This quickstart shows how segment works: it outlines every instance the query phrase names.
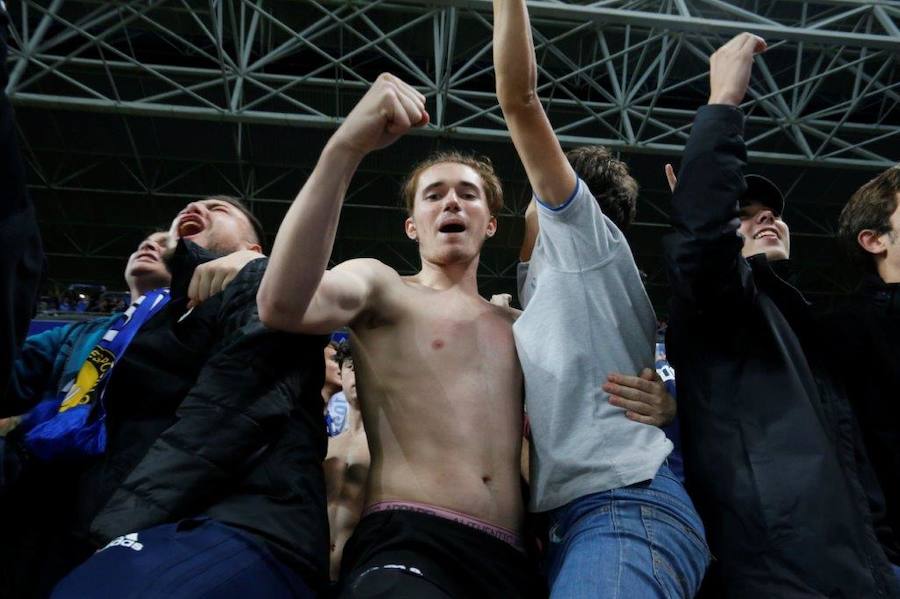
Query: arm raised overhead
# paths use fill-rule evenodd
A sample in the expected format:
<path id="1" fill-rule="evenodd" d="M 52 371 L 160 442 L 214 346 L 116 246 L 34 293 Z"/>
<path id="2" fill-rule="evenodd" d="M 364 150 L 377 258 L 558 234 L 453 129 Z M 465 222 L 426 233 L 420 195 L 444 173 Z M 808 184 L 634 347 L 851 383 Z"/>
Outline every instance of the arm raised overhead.
<path id="1" fill-rule="evenodd" d="M 527 9 L 525 0 L 494 0 L 494 43 L 493 47 L 497 96 L 514 144 L 536 195 L 546 204 L 552 207 L 560 206 L 571 196 L 576 185 L 576 179 L 537 95 L 537 68 Z"/>
<path id="2" fill-rule="evenodd" d="M 396 77 L 384 73 L 379 77 L 328 142 L 313 172 L 294 201 L 280 227 L 257 298 L 261 321 L 269 327 L 298 332 L 323 332 L 349 323 L 361 314 L 369 304 L 380 276 L 391 270 L 373 260 L 354 260 L 325 271 L 333 246 L 342 202 L 352 177 L 361 161 L 368 153 L 386 147 L 413 128 L 426 125 L 429 119 L 423 95 Z"/>

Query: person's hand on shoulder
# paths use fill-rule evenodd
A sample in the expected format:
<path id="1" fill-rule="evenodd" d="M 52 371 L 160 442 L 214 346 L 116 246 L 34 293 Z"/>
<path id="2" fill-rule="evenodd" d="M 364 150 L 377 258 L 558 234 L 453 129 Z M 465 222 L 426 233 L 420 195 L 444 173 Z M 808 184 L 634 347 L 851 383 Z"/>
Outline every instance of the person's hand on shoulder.
<path id="1" fill-rule="evenodd" d="M 241 250 L 198 266 L 194 272 L 188 288 L 189 308 L 193 308 L 226 288 L 227 286 L 248 263 L 254 260 L 265 257 L 262 253 L 251 250 Z"/>
<path id="2" fill-rule="evenodd" d="M 511 294 L 503 293 L 493 295 L 490 299 L 490 303 L 501 308 L 502 308 L 508 312 L 515 321 L 522 313 L 522 311 L 511 306 L 512 298 Z"/>

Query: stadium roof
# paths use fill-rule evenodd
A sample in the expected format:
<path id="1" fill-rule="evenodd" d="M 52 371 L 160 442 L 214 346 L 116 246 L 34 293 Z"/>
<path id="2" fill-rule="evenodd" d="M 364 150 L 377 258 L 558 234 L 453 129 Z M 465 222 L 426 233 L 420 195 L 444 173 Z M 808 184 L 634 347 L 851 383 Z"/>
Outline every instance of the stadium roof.
<path id="1" fill-rule="evenodd" d="M 14 32 L 9 92 L 17 109 L 20 131 L 54 282 L 97 281 L 118 289 L 125 259 L 145 233 L 166 223 L 190 199 L 223 192 L 246 198 L 271 237 L 329 135 L 378 73 L 389 70 L 419 88 L 428 98 L 432 125 L 364 161 L 345 204 L 333 260 L 374 255 L 406 274 L 417 269 L 416 247 L 404 236 L 397 190 L 408 166 L 435 148 L 456 147 L 491 156 L 506 184 L 507 207 L 501 216 L 500 231 L 485 247 L 480 275 L 483 293 L 514 292 L 516 259 L 529 192 L 494 96 L 489 0 L 380 1 L 144 0 L 109 2 L 83 0 L 25 0 L 11 7 Z M 768 175 L 784 189 L 802 286 L 811 296 L 827 298 L 847 290 L 850 283 L 833 239 L 838 211 L 853 189 L 896 160 L 900 122 L 897 59 L 900 54 L 900 2 L 881 0 L 780 0 L 727 2 L 723 0 L 606 0 L 595 2 L 529 1 L 540 68 L 539 90 L 564 146 L 602 143 L 620 152 L 643 187 L 637 221 L 629 237 L 658 309 L 667 295 L 659 239 L 668 226 L 669 196 L 662 165 L 678 161 L 695 109 L 707 100 L 707 56 L 733 34 L 747 29 L 768 39 L 770 50 L 758 59 L 745 108 L 751 171 Z"/>

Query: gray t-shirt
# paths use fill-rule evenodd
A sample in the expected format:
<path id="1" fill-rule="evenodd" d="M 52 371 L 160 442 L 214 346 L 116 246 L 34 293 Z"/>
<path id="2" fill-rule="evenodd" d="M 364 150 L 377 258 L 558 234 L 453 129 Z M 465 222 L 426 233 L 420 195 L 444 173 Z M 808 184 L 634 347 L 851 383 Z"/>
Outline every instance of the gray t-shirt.
<path id="1" fill-rule="evenodd" d="M 519 265 L 519 299 L 525 310 L 513 327 L 517 348 L 525 379 L 526 406 L 531 428 L 531 511 L 544 511 L 557 508 L 583 496 L 652 479 L 673 447 L 661 429 L 626 419 L 623 409 L 612 406 L 601 387 L 611 372 L 633 375 L 654 364 L 656 318 L 630 249 L 621 231 L 603 214 L 585 182 L 579 181 L 571 199 L 556 210 L 538 202 L 540 231 L 530 263 Z"/>

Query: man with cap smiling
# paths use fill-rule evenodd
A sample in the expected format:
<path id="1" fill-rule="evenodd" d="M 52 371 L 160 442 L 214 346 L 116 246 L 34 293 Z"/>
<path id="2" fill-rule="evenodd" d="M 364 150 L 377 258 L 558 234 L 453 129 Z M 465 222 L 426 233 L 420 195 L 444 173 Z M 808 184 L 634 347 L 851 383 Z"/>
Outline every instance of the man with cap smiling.
<path id="1" fill-rule="evenodd" d="M 746 157 L 740 105 L 747 91 L 754 55 L 766 49 L 764 40 L 747 33 L 735 37 L 710 58 L 710 103 L 698 110 L 684 153 L 677 184 L 671 166 L 665 169 L 674 188 L 672 203 L 672 232 L 664 240 L 667 268 L 674 290 L 666 339 L 668 358 L 676 370 L 685 472 L 689 490 L 704 522 L 714 560 L 703 589 L 708 597 L 900 597 L 900 587 L 875 536 L 871 505 L 877 504 L 878 489 L 866 485 L 871 474 L 843 389 L 832 379 L 822 348 L 821 332 L 811 317 L 810 305 L 794 285 L 789 271 L 790 231 L 781 216 L 785 201 L 773 183 L 757 175 L 742 176 Z"/>
<path id="2" fill-rule="evenodd" d="M 769 261 L 789 259 L 790 239 L 788 225 L 781 219 L 784 206 L 784 198 L 775 184 L 763 176 L 751 174 L 744 177 L 746 190 L 739 201 L 740 213 L 740 225 L 737 232 L 743 239 L 742 256 L 748 257 L 763 253 Z"/>

